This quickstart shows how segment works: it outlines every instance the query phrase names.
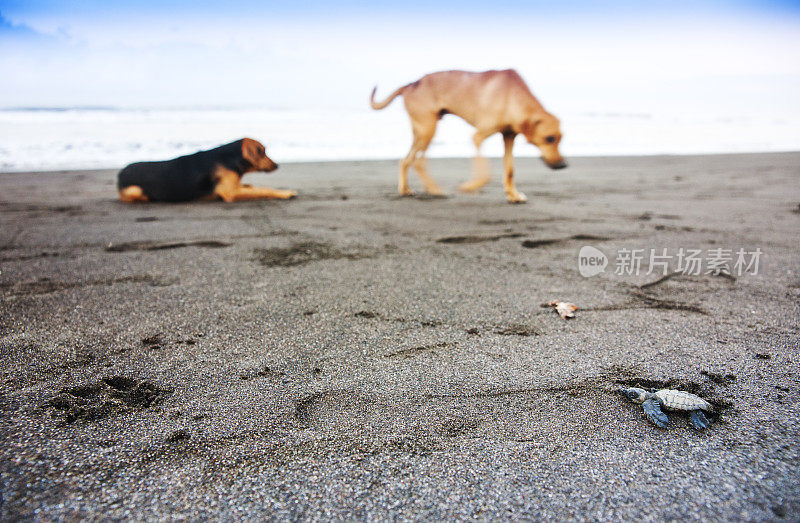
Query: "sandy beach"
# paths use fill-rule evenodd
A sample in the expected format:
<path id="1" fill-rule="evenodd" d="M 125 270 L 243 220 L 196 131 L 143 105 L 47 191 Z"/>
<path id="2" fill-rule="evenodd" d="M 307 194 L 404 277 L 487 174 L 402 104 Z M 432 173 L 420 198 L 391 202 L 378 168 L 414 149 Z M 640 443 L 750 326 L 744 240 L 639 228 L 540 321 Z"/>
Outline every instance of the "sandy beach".
<path id="1" fill-rule="evenodd" d="M 469 160 L 430 160 L 430 171 L 450 193 L 449 198 L 396 197 L 396 161 L 283 164 L 277 173 L 249 175 L 245 182 L 300 191 L 293 201 L 126 205 L 115 201 L 115 170 L 0 174 L 0 423 L 1 519 L 235 518 L 282 519 L 524 519 L 659 520 L 692 519 L 761 520 L 800 518 L 800 243 L 800 152 L 738 155 L 570 158 L 570 168 L 553 174 L 536 159 L 517 160 L 518 188 L 530 198 L 527 205 L 508 205 L 501 190 L 499 160 L 493 160 L 494 180 L 481 195 L 455 194 L 454 187 L 469 176 Z M 756 275 L 678 274 L 654 284 L 660 272 L 618 275 L 611 260 L 605 272 L 591 278 L 579 275 L 578 251 L 588 244 L 611 256 L 622 249 L 731 249 L 763 252 Z M 709 431 L 697 433 L 682 414 L 670 414 L 671 427 L 659 430 L 618 390 L 630 386 L 683 389 L 706 398 L 716 408 Z M 543 304 L 557 298 L 581 308 L 568 322 Z"/>

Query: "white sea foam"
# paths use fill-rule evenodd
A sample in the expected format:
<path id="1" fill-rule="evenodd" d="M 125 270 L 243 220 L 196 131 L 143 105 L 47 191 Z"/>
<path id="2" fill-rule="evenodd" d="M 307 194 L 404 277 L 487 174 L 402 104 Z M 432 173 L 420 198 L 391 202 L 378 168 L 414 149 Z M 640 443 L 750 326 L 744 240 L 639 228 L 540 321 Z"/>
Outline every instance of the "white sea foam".
<path id="1" fill-rule="evenodd" d="M 100 168 L 118 168 L 134 161 L 166 159 L 229 142 L 244 136 L 260 139 L 267 146 L 268 154 L 278 162 L 368 159 L 397 159 L 405 154 L 410 144 L 410 128 L 401 103 L 397 103 L 383 111 L 336 109 L 310 110 L 246 109 L 17 109 L 0 111 L 0 171 Z M 647 155 L 800 150 L 800 133 L 787 117 L 760 114 L 735 116 L 719 115 L 594 112 L 559 113 L 565 137 L 562 147 L 563 155 Z M 430 157 L 468 157 L 474 154 L 471 137 L 474 130 L 456 117 L 448 116 L 443 119 L 429 153 Z M 484 145 L 484 154 L 495 157 L 503 154 L 500 136 L 494 136 Z M 519 156 L 538 156 L 538 151 L 520 138 L 514 151 Z"/>

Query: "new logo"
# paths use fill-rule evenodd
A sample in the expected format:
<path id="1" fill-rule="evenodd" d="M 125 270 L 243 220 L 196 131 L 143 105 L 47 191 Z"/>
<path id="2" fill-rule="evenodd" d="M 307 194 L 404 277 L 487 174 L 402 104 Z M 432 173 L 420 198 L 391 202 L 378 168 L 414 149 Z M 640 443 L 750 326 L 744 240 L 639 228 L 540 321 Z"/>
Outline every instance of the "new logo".
<path id="1" fill-rule="evenodd" d="M 591 246 L 585 246 L 580 249 L 578 257 L 578 266 L 580 274 L 584 277 L 591 277 L 603 272 L 608 264 L 608 258 L 603 252 L 596 248 Z"/>

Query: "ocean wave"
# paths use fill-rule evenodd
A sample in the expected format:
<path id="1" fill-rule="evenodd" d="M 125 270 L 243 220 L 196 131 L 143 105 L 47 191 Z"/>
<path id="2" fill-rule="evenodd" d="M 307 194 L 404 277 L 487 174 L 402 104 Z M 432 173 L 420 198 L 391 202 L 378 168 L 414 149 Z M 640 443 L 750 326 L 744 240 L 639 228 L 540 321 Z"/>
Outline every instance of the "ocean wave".
<path id="1" fill-rule="evenodd" d="M 0 110 L 0 170 L 7 171 L 119 168 L 134 161 L 167 159 L 220 145 L 245 136 L 256 138 L 265 144 L 269 155 L 278 162 L 375 159 L 396 159 L 405 155 L 411 142 L 410 126 L 400 104 L 379 112 L 366 109 L 212 108 L 126 108 L 100 106 L 7 108 Z M 800 150 L 800 134 L 789 124 L 785 115 L 766 115 L 664 114 L 608 110 L 604 111 L 582 111 L 560 114 L 564 136 L 562 151 L 565 155 L 629 155 L 713 153 Z M 432 157 L 469 157 L 475 155 L 471 136 L 475 130 L 455 116 L 443 118 L 428 153 Z M 488 156 L 502 156 L 502 140 L 496 135 L 485 142 L 483 153 Z M 519 139 L 515 151 L 516 156 L 539 156 L 536 148 Z"/>

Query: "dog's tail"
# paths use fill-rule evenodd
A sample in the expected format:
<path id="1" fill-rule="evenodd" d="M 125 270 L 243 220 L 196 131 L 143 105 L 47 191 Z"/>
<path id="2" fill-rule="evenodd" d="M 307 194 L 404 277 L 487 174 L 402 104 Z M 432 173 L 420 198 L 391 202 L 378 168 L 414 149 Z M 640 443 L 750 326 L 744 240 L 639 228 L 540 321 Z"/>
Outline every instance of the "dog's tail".
<path id="1" fill-rule="evenodd" d="M 375 110 L 379 110 L 384 108 L 390 104 L 397 96 L 401 95 L 406 86 L 401 87 L 396 90 L 387 98 L 381 102 L 375 102 L 375 95 L 377 90 L 377 86 L 375 86 L 371 94 L 370 99 L 370 103 L 371 107 Z"/>

